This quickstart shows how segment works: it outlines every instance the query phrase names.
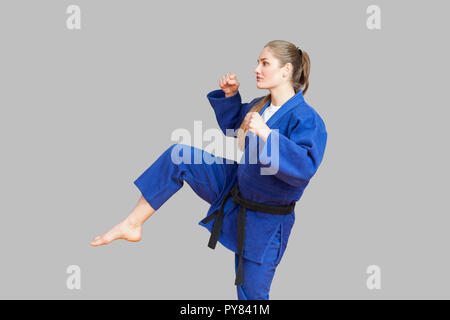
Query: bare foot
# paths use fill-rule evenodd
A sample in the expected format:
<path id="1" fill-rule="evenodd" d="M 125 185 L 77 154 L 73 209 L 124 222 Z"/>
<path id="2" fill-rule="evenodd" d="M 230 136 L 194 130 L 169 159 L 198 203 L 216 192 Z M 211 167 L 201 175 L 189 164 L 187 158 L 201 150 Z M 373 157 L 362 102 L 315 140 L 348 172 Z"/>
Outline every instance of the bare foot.
<path id="1" fill-rule="evenodd" d="M 115 226 L 110 230 L 104 234 L 95 238 L 90 244 L 93 246 L 108 244 L 114 240 L 119 239 L 124 239 L 130 241 L 136 242 L 140 240 L 142 236 L 142 225 L 133 224 L 127 219 L 126 219 Z"/>

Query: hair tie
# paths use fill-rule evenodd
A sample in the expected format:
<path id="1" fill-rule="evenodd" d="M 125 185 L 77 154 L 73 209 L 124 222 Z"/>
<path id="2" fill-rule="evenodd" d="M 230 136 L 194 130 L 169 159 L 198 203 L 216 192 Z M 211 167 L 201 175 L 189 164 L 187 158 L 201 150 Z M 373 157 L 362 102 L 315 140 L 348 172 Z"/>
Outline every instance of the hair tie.
<path id="1" fill-rule="evenodd" d="M 301 59 L 302 57 L 302 51 L 298 46 L 297 48 L 300 54 Z"/>

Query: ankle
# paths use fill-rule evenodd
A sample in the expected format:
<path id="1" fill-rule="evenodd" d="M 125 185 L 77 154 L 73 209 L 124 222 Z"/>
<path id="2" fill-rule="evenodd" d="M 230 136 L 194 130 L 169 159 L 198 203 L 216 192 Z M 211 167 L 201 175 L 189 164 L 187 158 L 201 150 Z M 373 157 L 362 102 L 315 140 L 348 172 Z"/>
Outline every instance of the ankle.
<path id="1" fill-rule="evenodd" d="M 136 218 L 132 216 L 128 216 L 125 220 L 125 223 L 129 226 L 133 228 L 141 227 L 142 225 L 142 223 L 136 219 Z"/>

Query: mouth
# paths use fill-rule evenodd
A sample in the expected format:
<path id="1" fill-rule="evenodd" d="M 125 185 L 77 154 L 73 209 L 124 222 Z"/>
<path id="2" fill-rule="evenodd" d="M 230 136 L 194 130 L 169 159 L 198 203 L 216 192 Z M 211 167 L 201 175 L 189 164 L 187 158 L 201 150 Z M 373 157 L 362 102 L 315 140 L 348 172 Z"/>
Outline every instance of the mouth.
<path id="1" fill-rule="evenodd" d="M 257 77 L 257 81 L 261 81 L 262 79 L 263 78 Z"/>

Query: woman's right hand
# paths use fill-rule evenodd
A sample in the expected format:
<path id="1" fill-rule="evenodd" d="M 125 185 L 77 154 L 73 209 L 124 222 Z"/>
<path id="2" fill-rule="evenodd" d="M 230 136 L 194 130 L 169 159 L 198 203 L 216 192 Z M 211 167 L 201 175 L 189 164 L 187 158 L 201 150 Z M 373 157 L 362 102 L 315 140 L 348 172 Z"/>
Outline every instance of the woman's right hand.
<path id="1" fill-rule="evenodd" d="M 232 72 L 230 72 L 220 78 L 219 83 L 220 87 L 223 91 L 224 92 L 226 97 L 234 96 L 237 92 L 240 84 L 239 83 L 236 74 Z"/>

